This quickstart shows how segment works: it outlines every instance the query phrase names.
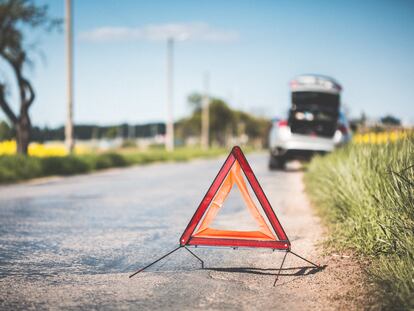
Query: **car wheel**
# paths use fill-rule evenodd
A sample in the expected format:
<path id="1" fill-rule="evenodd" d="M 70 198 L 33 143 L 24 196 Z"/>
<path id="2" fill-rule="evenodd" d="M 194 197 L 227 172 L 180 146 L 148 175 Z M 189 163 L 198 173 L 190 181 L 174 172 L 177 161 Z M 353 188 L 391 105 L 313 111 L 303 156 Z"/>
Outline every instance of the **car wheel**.
<path id="1" fill-rule="evenodd" d="M 285 168 L 286 159 L 284 157 L 276 156 L 272 156 L 271 154 L 269 161 L 269 169 L 272 170 L 284 170 Z"/>

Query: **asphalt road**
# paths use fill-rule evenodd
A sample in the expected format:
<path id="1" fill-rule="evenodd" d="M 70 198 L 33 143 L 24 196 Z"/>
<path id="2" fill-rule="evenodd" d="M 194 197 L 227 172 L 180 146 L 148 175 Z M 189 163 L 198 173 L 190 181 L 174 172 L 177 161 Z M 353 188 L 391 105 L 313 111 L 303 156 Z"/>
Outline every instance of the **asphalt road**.
<path id="1" fill-rule="evenodd" d="M 179 238 L 225 158 L 211 160 L 198 160 L 187 163 L 154 164 L 146 166 L 110 170 L 89 175 L 38 180 L 21 184 L 0 187 L 0 309 L 131 309 L 138 310 L 235 309 L 290 310 L 324 306 L 329 309 L 323 288 L 328 292 L 335 279 L 329 280 L 322 275 L 327 271 L 315 271 L 307 264 L 289 255 L 277 287 L 271 285 L 284 254 L 268 250 L 194 249 L 195 253 L 205 260 L 207 268 L 202 270 L 197 261 L 183 248 L 149 270 L 129 280 L 128 275 L 157 257 L 177 246 Z M 322 230 L 303 193 L 300 171 L 268 172 L 266 155 L 256 154 L 247 157 L 293 245 L 294 250 L 312 260 L 320 260 L 315 244 L 321 238 Z M 243 204 L 236 194 L 232 194 L 221 215 L 221 225 L 231 223 L 246 227 L 250 225 Z"/>

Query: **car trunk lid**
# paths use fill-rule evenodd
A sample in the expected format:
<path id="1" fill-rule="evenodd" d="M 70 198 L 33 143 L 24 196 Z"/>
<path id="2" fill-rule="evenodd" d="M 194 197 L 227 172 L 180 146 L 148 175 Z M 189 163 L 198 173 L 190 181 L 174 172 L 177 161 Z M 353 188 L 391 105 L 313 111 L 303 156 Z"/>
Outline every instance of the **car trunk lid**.
<path id="1" fill-rule="evenodd" d="M 337 128 L 339 113 L 339 96 L 340 95 L 320 92 L 292 92 L 292 106 L 289 113 L 288 123 L 292 133 L 310 136 L 327 137 L 333 137 Z"/>

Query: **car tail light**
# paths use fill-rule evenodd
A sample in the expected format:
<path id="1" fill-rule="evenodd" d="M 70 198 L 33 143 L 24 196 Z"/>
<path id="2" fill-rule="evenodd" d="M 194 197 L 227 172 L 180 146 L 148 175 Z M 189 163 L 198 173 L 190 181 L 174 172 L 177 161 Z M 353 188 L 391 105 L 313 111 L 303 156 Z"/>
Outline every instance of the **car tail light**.
<path id="1" fill-rule="evenodd" d="M 288 124 L 287 120 L 280 120 L 277 124 L 278 127 L 284 127 L 288 126 Z"/>
<path id="2" fill-rule="evenodd" d="M 339 131 L 344 135 L 347 135 L 348 134 L 348 130 L 346 126 L 342 124 L 341 123 L 338 127 Z"/>
<path id="3" fill-rule="evenodd" d="M 290 87 L 293 88 L 297 87 L 298 86 L 298 82 L 294 80 L 290 82 Z"/>

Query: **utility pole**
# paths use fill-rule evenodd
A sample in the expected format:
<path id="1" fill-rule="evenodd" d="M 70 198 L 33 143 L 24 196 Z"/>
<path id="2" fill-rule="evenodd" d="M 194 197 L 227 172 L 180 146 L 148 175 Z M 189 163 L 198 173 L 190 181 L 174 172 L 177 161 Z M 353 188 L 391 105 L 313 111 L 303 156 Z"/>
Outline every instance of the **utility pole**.
<path id="1" fill-rule="evenodd" d="M 135 139 L 136 134 L 135 131 L 135 126 L 133 125 L 128 125 L 128 139 Z"/>
<path id="2" fill-rule="evenodd" d="M 174 38 L 170 37 L 167 42 L 167 109 L 166 132 L 166 151 L 174 151 L 174 130 L 173 107 L 173 58 Z"/>
<path id="3" fill-rule="evenodd" d="M 209 147 L 209 101 L 210 103 L 209 94 L 209 74 L 206 72 L 204 76 L 204 92 L 202 100 L 202 108 L 201 141 L 201 145 L 203 149 L 207 150 Z"/>
<path id="4" fill-rule="evenodd" d="M 74 149 L 73 120 L 73 42 L 72 9 L 72 5 L 71 0 L 65 0 L 66 8 L 65 25 L 66 23 L 66 46 L 67 68 L 67 113 L 65 131 L 65 142 L 68 152 L 72 153 Z"/>

